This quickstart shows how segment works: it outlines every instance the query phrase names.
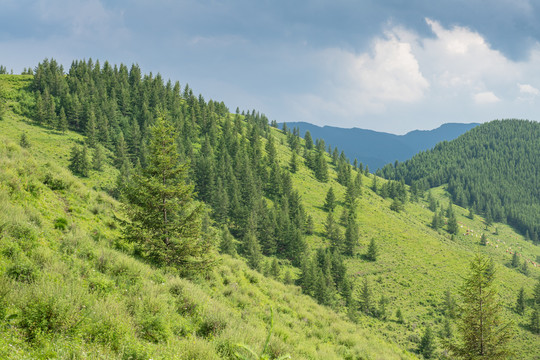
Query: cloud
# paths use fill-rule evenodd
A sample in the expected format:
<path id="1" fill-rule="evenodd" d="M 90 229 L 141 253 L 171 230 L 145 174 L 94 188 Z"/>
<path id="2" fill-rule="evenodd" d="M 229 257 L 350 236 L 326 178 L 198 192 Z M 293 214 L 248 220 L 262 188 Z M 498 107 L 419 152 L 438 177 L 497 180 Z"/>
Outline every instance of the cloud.
<path id="1" fill-rule="evenodd" d="M 535 96 L 540 94 L 540 90 L 536 88 L 529 84 L 518 84 L 519 89 L 520 93 L 530 95 Z"/>
<path id="2" fill-rule="evenodd" d="M 494 93 L 490 91 L 485 91 L 487 92 L 483 92 L 472 95 L 475 102 L 475 103 L 480 104 L 489 104 L 499 102 L 500 100 Z"/>

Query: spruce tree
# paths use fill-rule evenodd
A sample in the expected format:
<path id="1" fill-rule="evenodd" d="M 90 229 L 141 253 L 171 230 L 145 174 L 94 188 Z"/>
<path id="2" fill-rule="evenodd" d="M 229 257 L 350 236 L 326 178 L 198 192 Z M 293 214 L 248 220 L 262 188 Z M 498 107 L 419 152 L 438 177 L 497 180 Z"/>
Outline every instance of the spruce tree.
<path id="1" fill-rule="evenodd" d="M 418 349 L 418 352 L 426 359 L 431 359 L 435 354 L 436 347 L 435 345 L 434 336 L 432 331 L 431 326 L 428 325 L 425 330 L 420 342 Z"/>
<path id="2" fill-rule="evenodd" d="M 521 289 L 519 291 L 516 302 L 515 309 L 518 314 L 523 315 L 525 310 L 525 298 L 524 289 L 522 286 Z"/>
<path id="3" fill-rule="evenodd" d="M 497 292 L 494 286 L 495 274 L 493 260 L 477 254 L 470 265 L 470 271 L 463 284 L 460 291 L 462 302 L 460 306 L 458 327 L 460 334 L 461 341 L 457 343 L 447 343 L 447 347 L 457 358 L 468 359 L 484 358 L 489 359 L 501 359 L 510 355 L 509 342 L 512 337 L 512 325 L 502 319 L 502 308 L 499 302 Z"/>
<path id="4" fill-rule="evenodd" d="M 356 247 L 358 243 L 359 233 L 358 226 L 354 218 L 354 215 L 349 215 L 348 218 L 347 225 L 345 233 L 345 249 L 344 253 L 348 256 L 354 256 Z"/>
<path id="5" fill-rule="evenodd" d="M 298 168 L 298 160 L 297 158 L 296 151 L 292 151 L 291 160 L 290 158 L 289 166 L 290 172 L 294 174 L 295 173 L 297 172 Z"/>
<path id="6" fill-rule="evenodd" d="M 371 315 L 372 313 L 372 296 L 370 287 L 368 281 L 366 277 L 364 277 L 361 289 L 360 290 L 359 304 L 360 306 L 359 310 L 365 314 L 367 315 Z"/>
<path id="7" fill-rule="evenodd" d="M 92 168 L 97 171 L 102 171 L 103 169 L 103 162 L 105 161 L 105 157 L 103 148 L 101 145 L 97 145 L 94 151 L 94 154 L 92 158 Z"/>
<path id="8" fill-rule="evenodd" d="M 538 280 L 534 288 L 533 293 L 533 303 L 537 305 L 540 305 L 540 278 L 538 278 Z"/>
<path id="9" fill-rule="evenodd" d="M 213 262 L 210 243 L 201 237 L 201 206 L 193 200 L 193 186 L 186 183 L 186 179 L 189 169 L 187 163 L 180 164 L 175 140 L 176 136 L 173 126 L 159 116 L 150 130 L 150 142 L 148 148 L 148 166 L 142 170 L 139 166 L 133 176 L 127 192 L 128 203 L 125 208 L 129 219 L 124 228 L 124 237 L 129 241 L 136 243 L 144 255 L 157 263 L 176 267 L 184 273 L 197 270 L 201 271 L 209 268 Z"/>
<path id="10" fill-rule="evenodd" d="M 28 148 L 30 147 L 30 143 L 27 136 L 26 132 L 23 132 L 21 135 L 19 142 L 19 145 L 24 148 Z"/>
<path id="11" fill-rule="evenodd" d="M 227 254 L 233 257 L 235 257 L 237 254 L 236 248 L 233 236 L 230 233 L 227 227 L 225 225 L 222 230 L 221 235 L 220 252 L 224 254 Z"/>
<path id="12" fill-rule="evenodd" d="M 334 192 L 333 187 L 330 187 L 326 195 L 325 202 L 323 206 L 324 209 L 329 212 L 333 212 L 334 209 L 336 205 L 336 200 Z"/>
<path id="13" fill-rule="evenodd" d="M 485 234 L 484 233 L 481 235 L 480 244 L 480 245 L 485 246 L 487 245 L 487 238 Z"/>
<path id="14" fill-rule="evenodd" d="M 513 266 L 511 267 L 518 268 L 520 266 L 520 262 L 519 258 L 518 253 L 514 251 L 511 264 Z"/>
<path id="15" fill-rule="evenodd" d="M 377 260 L 378 252 L 378 248 L 376 244 L 375 239 L 372 238 L 368 246 L 367 252 L 365 256 L 367 260 L 371 261 L 375 261 Z"/>
<path id="16" fill-rule="evenodd" d="M 313 141 L 311 135 L 309 131 L 306 131 L 304 136 L 305 144 L 306 149 L 311 150 L 313 147 Z"/>
<path id="17" fill-rule="evenodd" d="M 63 133 L 68 129 L 68 123 L 64 108 L 62 107 L 60 111 L 60 114 L 57 120 L 56 126 L 56 130 L 57 130 Z"/>
<path id="18" fill-rule="evenodd" d="M 536 334 L 540 335 L 540 304 L 539 306 L 538 304 L 533 307 L 533 311 L 531 313 L 529 325 L 530 330 L 535 334 Z"/>

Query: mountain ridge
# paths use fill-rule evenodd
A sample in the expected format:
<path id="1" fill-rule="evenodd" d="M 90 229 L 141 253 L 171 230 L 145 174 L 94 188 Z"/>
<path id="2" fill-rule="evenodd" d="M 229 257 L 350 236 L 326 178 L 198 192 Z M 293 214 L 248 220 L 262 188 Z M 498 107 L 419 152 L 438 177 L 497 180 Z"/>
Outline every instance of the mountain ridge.
<path id="1" fill-rule="evenodd" d="M 403 161 L 413 156 L 419 152 L 427 150 L 433 147 L 439 142 L 451 140 L 480 124 L 478 123 L 446 123 L 432 130 L 413 130 L 403 135 L 398 135 L 390 133 L 360 128 L 343 128 L 325 125 L 320 126 L 305 122 L 284 123 L 291 128 L 298 127 L 302 136 L 309 130 L 311 137 L 324 139 L 326 143 L 343 150 L 351 159 L 357 158 L 359 162 L 368 165 L 370 169 L 375 170 L 395 161 Z"/>

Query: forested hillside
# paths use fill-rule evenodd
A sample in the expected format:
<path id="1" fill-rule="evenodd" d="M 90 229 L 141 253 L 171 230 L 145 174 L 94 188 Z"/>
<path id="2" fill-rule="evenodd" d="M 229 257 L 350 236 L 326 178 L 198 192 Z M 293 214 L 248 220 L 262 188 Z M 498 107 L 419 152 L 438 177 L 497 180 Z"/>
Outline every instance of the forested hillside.
<path id="1" fill-rule="evenodd" d="M 142 75 L 138 67 L 76 60 L 67 72 L 53 60 L 46 60 L 25 75 L 1 75 L 0 88 L 4 112 L 0 124 L 0 290 L 0 358 L 56 358 L 189 359 L 221 358 L 368 359 L 447 358 L 450 351 L 463 350 L 461 310 L 467 300 L 460 295 L 467 269 L 478 253 L 490 256 L 488 283 L 496 283 L 493 308 L 498 317 L 495 328 L 508 323 L 512 333 L 504 347 L 518 358 L 530 358 L 539 352 L 540 312 L 539 249 L 503 223 L 486 227 L 483 218 L 449 202 L 445 189 L 380 179 L 319 139 L 301 138 L 298 128 L 278 129 L 269 125 L 266 117 L 253 110 L 229 112 L 225 104 L 195 95 L 189 86 L 165 81 L 158 75 Z"/>
<path id="2" fill-rule="evenodd" d="M 324 139 L 326 143 L 338 146 L 352 159 L 356 159 L 364 165 L 373 170 L 381 168 L 387 164 L 397 161 L 405 161 L 421 151 L 429 150 L 439 142 L 452 140 L 479 124 L 473 123 L 469 124 L 453 123 L 444 124 L 434 130 L 415 130 L 403 135 L 398 135 L 357 128 L 342 128 L 330 126 L 318 126 L 303 122 L 291 122 L 286 125 L 291 128 L 297 127 L 303 136 L 307 131 L 311 137 Z"/>
<path id="3" fill-rule="evenodd" d="M 424 152 L 396 166 L 388 165 L 379 173 L 388 179 L 404 179 L 407 184 L 415 183 L 425 187 L 434 187 L 448 183 L 448 190 L 455 204 L 468 208 L 475 213 L 485 214 L 487 223 L 494 221 L 511 224 L 528 239 L 536 243 L 540 240 L 540 123 L 522 120 L 497 120 L 477 127 L 455 140 L 437 145 L 433 150 Z"/>

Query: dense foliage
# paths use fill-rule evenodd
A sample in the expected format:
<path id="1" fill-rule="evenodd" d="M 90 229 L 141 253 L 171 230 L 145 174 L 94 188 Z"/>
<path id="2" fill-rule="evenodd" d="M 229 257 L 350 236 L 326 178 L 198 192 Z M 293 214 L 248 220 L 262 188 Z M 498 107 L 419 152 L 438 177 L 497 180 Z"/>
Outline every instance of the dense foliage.
<path id="1" fill-rule="evenodd" d="M 540 123 L 521 120 L 497 120 L 477 127 L 453 141 L 440 143 L 432 150 L 418 154 L 409 160 L 395 165 L 387 165 L 379 173 L 385 177 L 392 179 L 404 179 L 407 183 L 432 187 L 447 184 L 454 203 L 460 206 L 472 208 L 475 213 L 484 213 L 488 225 L 491 221 L 506 222 L 513 226 L 534 242 L 540 241 Z"/>
<path id="2" fill-rule="evenodd" d="M 160 75 L 142 75 L 138 66 L 111 66 L 108 62 L 74 61 L 67 73 L 55 60 L 46 60 L 37 66 L 32 87 L 35 93 L 34 119 L 39 124 L 63 132 L 66 127 L 85 135 L 85 144 L 96 152 L 101 146 L 115 153 L 114 165 L 120 171 L 115 188 L 108 189 L 110 194 L 119 198 L 135 201 L 128 190 L 133 179 L 140 179 L 139 173 L 148 174 L 152 156 L 151 129 L 161 115 L 171 123 L 176 134 L 173 139 L 179 154 L 178 160 L 191 164 L 187 180 L 193 184 L 197 199 L 205 203 L 216 226 L 223 227 L 238 240 L 238 246 L 227 247 L 229 254 L 237 251 L 245 257 L 251 267 L 262 271 L 262 255 L 278 257 L 299 268 L 317 266 L 316 277 L 327 272 L 327 265 L 323 262 L 310 260 L 311 254 L 307 249 L 305 238 L 313 229 L 312 220 L 305 210 L 299 192 L 292 187 L 291 176 L 302 162 L 312 169 L 314 177 L 323 183 L 329 180 L 327 155 L 331 154 L 341 184 L 347 187 L 347 208 L 354 206 L 354 200 L 360 195 L 361 177 L 350 164 L 344 153 L 338 154 L 337 148 L 327 150 L 324 141 L 317 139 L 315 148 L 310 141 L 303 146 L 298 128 L 284 130 L 292 155 L 288 163 L 280 165 L 267 117 L 252 110 L 232 115 L 222 102 L 206 101 L 200 94 L 197 98 L 187 84 L 182 91 L 179 83 L 164 82 Z M 328 234 L 334 258 L 340 258 L 341 254 L 353 255 L 357 240 L 356 221 L 351 210 L 351 216 L 346 216 L 345 221 L 349 230 L 345 240 L 338 229 Z M 351 291 L 343 288 L 339 281 L 318 281 L 327 288 L 320 290 L 333 296 L 317 296 L 306 282 L 300 280 L 305 292 L 325 303 L 339 304 Z M 87 173 L 89 165 L 80 166 L 83 151 L 76 147 L 73 151 L 72 170 L 83 177 Z M 140 209 L 142 203 L 152 203 L 149 199 L 136 203 Z M 346 274 L 346 267 L 341 262 L 339 270 Z"/>

